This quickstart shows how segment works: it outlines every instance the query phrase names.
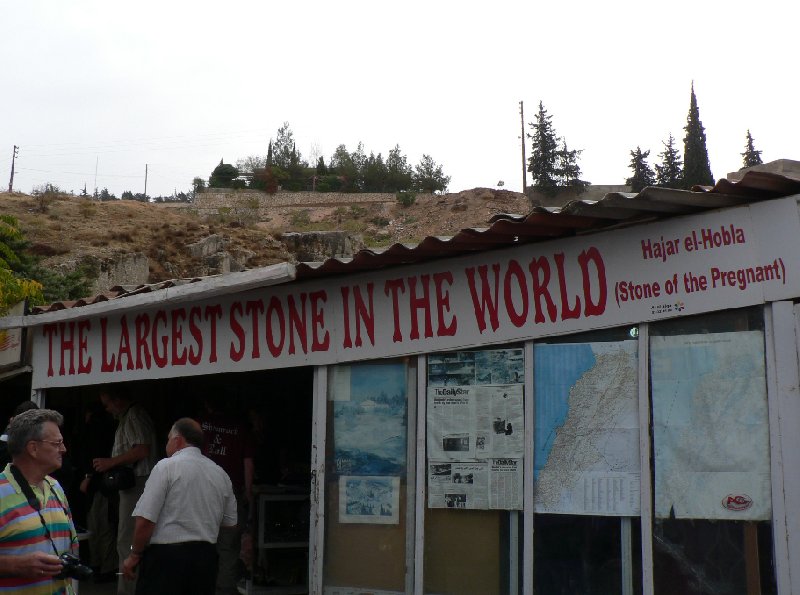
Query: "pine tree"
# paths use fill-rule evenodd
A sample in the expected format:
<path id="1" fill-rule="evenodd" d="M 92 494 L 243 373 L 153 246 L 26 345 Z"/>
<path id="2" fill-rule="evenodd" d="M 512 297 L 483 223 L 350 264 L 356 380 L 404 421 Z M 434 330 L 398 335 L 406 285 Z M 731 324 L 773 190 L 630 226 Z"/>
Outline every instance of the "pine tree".
<path id="1" fill-rule="evenodd" d="M 528 138 L 532 139 L 532 154 L 528 161 L 528 171 L 532 174 L 533 182 L 533 188 L 537 191 L 548 196 L 555 196 L 561 188 L 573 187 L 578 189 L 578 193 L 584 190 L 590 183 L 580 179 L 581 172 L 578 163 L 578 157 L 583 150 L 569 150 L 564 139 L 557 136 L 551 121 L 552 117 L 548 115 L 540 100 L 536 121 L 528 124 L 534 129 L 533 135 L 528 134 Z"/>
<path id="2" fill-rule="evenodd" d="M 662 163 L 655 166 L 656 172 L 656 185 L 671 188 L 683 188 L 683 174 L 682 161 L 677 149 L 674 146 L 675 140 L 671 132 L 667 142 L 661 142 L 664 146 L 664 151 L 658 154 Z"/>
<path id="3" fill-rule="evenodd" d="M 686 135 L 684 139 L 684 167 L 683 186 L 688 189 L 695 185 L 714 186 L 714 179 L 710 168 L 704 128 L 700 119 L 696 97 L 692 82 L 689 112 L 687 118 L 687 124 L 684 128 Z"/>
<path id="4" fill-rule="evenodd" d="M 741 154 L 743 158 L 743 167 L 746 168 L 762 164 L 761 151 L 755 149 L 754 142 L 751 134 L 748 128 L 747 132 L 745 152 Z"/>
<path id="5" fill-rule="evenodd" d="M 552 118 L 547 113 L 540 100 L 536 121 L 528 124 L 533 128 L 533 134 L 527 134 L 532 141 L 532 152 L 528 162 L 528 172 L 532 174 L 533 188 L 537 191 L 549 196 L 554 196 L 558 190 L 558 183 L 556 178 L 558 161 L 558 138 L 551 122 Z"/>
<path id="6" fill-rule="evenodd" d="M 633 192 L 639 192 L 646 187 L 655 185 L 656 176 L 653 170 L 647 162 L 650 153 L 649 149 L 643 152 L 638 145 L 635 151 L 630 151 L 631 159 L 629 166 L 633 171 L 633 176 L 625 180 L 626 184 L 630 186 Z"/>
<path id="7" fill-rule="evenodd" d="M 589 183 L 580 179 L 581 171 L 578 162 L 578 157 L 582 152 L 582 150 L 572 150 L 568 149 L 565 139 L 560 139 L 562 143 L 557 155 L 557 160 L 556 179 L 559 187 L 568 187 L 577 188 L 579 193 L 583 192 L 589 184 Z"/>

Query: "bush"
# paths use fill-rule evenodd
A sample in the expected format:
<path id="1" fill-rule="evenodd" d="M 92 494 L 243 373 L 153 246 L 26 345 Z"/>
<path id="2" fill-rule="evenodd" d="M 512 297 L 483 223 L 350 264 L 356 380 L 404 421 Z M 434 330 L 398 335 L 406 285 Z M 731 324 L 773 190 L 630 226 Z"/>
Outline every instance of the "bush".
<path id="1" fill-rule="evenodd" d="M 292 214 L 290 218 L 290 222 L 293 227 L 300 228 L 307 227 L 310 223 L 310 214 L 308 210 L 302 210 Z"/>
<path id="2" fill-rule="evenodd" d="M 403 207 L 405 208 L 409 207 L 415 203 L 416 199 L 416 193 L 409 191 L 401 191 L 396 193 L 396 198 L 397 202 Z"/>

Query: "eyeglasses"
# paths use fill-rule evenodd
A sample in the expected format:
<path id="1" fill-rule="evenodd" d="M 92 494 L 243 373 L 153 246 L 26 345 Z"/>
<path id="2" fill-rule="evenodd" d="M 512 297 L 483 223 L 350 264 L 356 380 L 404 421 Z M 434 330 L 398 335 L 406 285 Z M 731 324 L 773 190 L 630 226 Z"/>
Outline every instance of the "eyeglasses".
<path id="1" fill-rule="evenodd" d="M 57 441 L 51 440 L 39 439 L 41 440 L 36 440 L 34 441 L 41 442 L 45 442 L 53 445 L 57 448 L 59 448 L 64 445 L 64 440 L 62 439 Z"/>

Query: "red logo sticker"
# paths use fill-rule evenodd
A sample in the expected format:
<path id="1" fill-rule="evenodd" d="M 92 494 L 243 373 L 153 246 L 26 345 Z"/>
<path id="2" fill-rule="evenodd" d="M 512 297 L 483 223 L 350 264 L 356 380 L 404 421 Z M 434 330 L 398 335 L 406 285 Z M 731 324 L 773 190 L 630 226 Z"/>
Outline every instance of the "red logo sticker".
<path id="1" fill-rule="evenodd" d="M 728 510 L 738 512 L 749 509 L 753 504 L 753 500 L 748 495 L 744 494 L 737 495 L 729 494 L 722 501 L 722 506 Z"/>

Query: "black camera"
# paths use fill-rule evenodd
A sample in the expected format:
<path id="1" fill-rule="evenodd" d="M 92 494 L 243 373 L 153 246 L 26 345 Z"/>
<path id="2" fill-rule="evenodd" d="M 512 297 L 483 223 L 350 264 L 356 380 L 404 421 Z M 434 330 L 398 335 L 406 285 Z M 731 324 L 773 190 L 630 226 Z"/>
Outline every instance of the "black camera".
<path id="1" fill-rule="evenodd" d="M 58 556 L 62 566 L 62 571 L 53 578 L 57 579 L 72 578 L 79 580 L 86 580 L 92 577 L 93 571 L 90 567 L 83 565 L 78 557 L 70 553 L 66 552 Z"/>

